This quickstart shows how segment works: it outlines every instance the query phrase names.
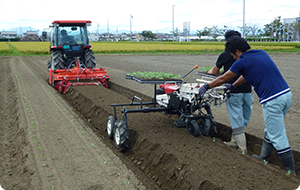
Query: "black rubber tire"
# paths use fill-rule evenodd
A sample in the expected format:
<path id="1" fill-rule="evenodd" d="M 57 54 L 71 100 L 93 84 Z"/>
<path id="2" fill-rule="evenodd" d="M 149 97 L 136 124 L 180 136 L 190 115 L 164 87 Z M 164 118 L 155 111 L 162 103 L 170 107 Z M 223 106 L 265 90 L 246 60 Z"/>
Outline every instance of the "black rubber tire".
<path id="1" fill-rule="evenodd" d="M 111 84 L 110 80 L 107 80 L 107 87 L 106 88 L 110 89 L 111 88 Z"/>
<path id="2" fill-rule="evenodd" d="M 85 53 L 85 63 L 84 63 L 87 68 L 95 68 L 96 66 L 96 62 L 94 54 L 92 50 L 86 50 Z"/>
<path id="3" fill-rule="evenodd" d="M 114 139 L 115 145 L 117 149 L 123 151 L 123 152 L 127 150 L 129 146 L 129 133 L 128 128 L 125 123 L 124 121 L 119 121 L 121 122 L 118 122 L 115 128 L 114 137 Z"/>
<path id="4" fill-rule="evenodd" d="M 47 66 L 49 70 L 51 67 L 51 61 L 47 61 Z"/>
<path id="5" fill-rule="evenodd" d="M 189 133 L 196 137 L 200 135 L 200 131 L 198 123 L 194 120 L 190 120 L 192 121 L 188 121 L 187 126 L 187 130 L 188 128 Z"/>
<path id="6" fill-rule="evenodd" d="M 211 126 L 211 122 L 210 118 L 204 117 L 200 120 L 200 127 L 199 125 L 200 130 L 200 134 L 201 134 L 205 136 L 207 136 L 209 134 Z"/>
<path id="7" fill-rule="evenodd" d="M 65 65 L 64 67 L 64 62 L 63 57 L 61 51 L 57 51 L 59 50 L 51 52 L 51 66 L 52 70 L 63 69 L 64 69 Z"/>
<path id="8" fill-rule="evenodd" d="M 108 137 L 112 139 L 114 135 L 115 125 L 115 118 L 113 116 L 109 116 L 107 120 L 107 131 Z"/>

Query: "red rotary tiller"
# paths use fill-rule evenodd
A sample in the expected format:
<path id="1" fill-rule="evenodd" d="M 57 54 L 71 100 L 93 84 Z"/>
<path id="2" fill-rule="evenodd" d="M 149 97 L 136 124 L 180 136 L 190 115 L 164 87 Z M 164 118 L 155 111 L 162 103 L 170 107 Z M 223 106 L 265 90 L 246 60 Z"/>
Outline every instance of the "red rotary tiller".
<path id="1" fill-rule="evenodd" d="M 63 69 L 53 70 L 50 67 L 49 72 L 49 83 L 56 88 L 56 90 L 63 94 L 65 94 L 70 87 L 72 85 L 76 86 L 85 85 L 101 85 L 107 88 L 109 87 L 108 81 L 109 81 L 110 77 L 111 76 L 107 75 L 107 72 L 104 67 L 100 68 L 85 68 L 80 62 L 79 58 L 78 57 L 75 61 L 76 65 L 74 68 L 68 69 L 67 68 Z"/>

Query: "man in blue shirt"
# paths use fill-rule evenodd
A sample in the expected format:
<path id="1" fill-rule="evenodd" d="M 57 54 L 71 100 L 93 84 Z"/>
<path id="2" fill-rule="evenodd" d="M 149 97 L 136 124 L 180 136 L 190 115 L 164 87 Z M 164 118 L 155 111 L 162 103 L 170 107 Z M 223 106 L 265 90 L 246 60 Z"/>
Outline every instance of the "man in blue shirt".
<path id="1" fill-rule="evenodd" d="M 223 142 L 228 146 L 237 149 L 243 152 L 247 152 L 246 139 L 244 129 L 247 125 L 250 119 L 252 112 L 252 107 L 253 99 L 252 88 L 250 84 L 246 82 L 238 87 L 231 89 L 230 94 L 231 94 L 230 98 L 226 101 L 226 105 L 229 118 L 232 129 L 231 141 L 227 142 Z M 208 74 L 212 74 L 217 75 L 222 67 L 224 69 L 224 73 L 228 71 L 232 65 L 236 60 L 232 57 L 230 53 L 225 51 L 221 54 L 220 54 L 215 65 L 212 69 L 208 71 Z M 231 37 L 236 36 L 242 37 L 238 31 L 231 30 L 224 33 L 226 43 Z M 240 75 L 238 75 L 226 82 L 232 84 L 238 79 Z"/>
<path id="2" fill-rule="evenodd" d="M 202 95 L 209 89 L 223 84 L 230 79 L 239 74 L 241 75 L 238 80 L 231 84 L 225 84 L 227 89 L 231 89 L 244 83 L 247 82 L 253 86 L 255 91 L 259 97 L 260 104 L 261 102 L 265 126 L 264 135 L 261 152 L 259 156 L 254 154 L 253 157 L 262 160 L 268 161 L 274 149 L 275 148 L 280 159 L 285 169 L 295 174 L 294 160 L 291 148 L 290 148 L 285 129 L 284 118 L 291 105 L 292 98 L 292 94 L 289 87 L 275 64 L 267 53 L 261 50 L 250 50 L 250 46 L 244 38 L 234 36 L 226 44 L 226 50 L 237 60 L 227 72 L 213 81 L 200 87 L 199 94 Z"/>

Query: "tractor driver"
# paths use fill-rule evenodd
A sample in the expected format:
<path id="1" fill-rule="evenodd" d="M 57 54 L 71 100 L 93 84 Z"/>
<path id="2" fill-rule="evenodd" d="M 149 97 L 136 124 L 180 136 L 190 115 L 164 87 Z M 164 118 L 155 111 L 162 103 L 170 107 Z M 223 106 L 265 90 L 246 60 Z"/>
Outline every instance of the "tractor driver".
<path id="1" fill-rule="evenodd" d="M 62 35 L 61 39 L 61 43 L 64 44 L 68 42 L 73 42 L 74 41 L 72 37 L 70 36 L 68 36 L 67 32 L 64 28 L 62 31 L 61 29 L 61 35 Z"/>

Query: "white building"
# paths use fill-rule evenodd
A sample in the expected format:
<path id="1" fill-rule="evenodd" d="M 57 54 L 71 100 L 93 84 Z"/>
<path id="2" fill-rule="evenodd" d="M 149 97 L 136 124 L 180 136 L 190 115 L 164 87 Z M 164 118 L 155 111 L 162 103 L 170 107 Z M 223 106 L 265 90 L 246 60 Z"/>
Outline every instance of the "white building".
<path id="1" fill-rule="evenodd" d="M 283 34 L 283 40 L 295 40 L 299 41 L 300 37 L 300 33 L 299 26 L 294 26 L 300 24 L 300 11 L 299 13 L 299 17 L 293 18 L 283 18 L 283 22 L 282 23 L 284 27 L 284 29 L 283 27 L 284 33 L 288 36 L 284 36 Z M 285 39 L 286 38 L 288 39 Z"/>
<path id="2" fill-rule="evenodd" d="M 89 39 L 89 41 L 99 41 L 99 35 L 96 33 L 89 33 L 88 37 Z"/>
<path id="3" fill-rule="evenodd" d="M 17 38 L 18 36 L 17 37 L 17 32 L 15 31 L 4 31 L 0 32 L 0 38 L 4 38 L 8 39 Z"/>

